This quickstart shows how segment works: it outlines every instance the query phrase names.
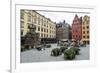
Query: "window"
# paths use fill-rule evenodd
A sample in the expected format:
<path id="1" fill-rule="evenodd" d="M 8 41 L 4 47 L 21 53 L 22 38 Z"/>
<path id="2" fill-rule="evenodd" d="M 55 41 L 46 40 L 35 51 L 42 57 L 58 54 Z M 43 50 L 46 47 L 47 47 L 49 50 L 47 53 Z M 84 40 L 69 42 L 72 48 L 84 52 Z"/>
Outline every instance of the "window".
<path id="1" fill-rule="evenodd" d="M 46 32 L 46 29 L 44 29 L 44 32 Z"/>
<path id="2" fill-rule="evenodd" d="M 89 29 L 89 26 L 87 26 L 87 29 Z"/>
<path id="3" fill-rule="evenodd" d="M 28 18 L 29 23 L 30 22 L 32 18 L 32 17 L 29 13 Z"/>
<path id="4" fill-rule="evenodd" d="M 85 31 L 82 32 L 85 34 Z"/>
<path id="5" fill-rule="evenodd" d="M 40 31 L 40 27 L 38 27 L 38 31 Z"/>
<path id="6" fill-rule="evenodd" d="M 82 37 L 85 38 L 85 36 Z"/>
<path id="7" fill-rule="evenodd" d="M 86 32 L 89 33 L 89 31 Z"/>
<path id="8" fill-rule="evenodd" d="M 82 28 L 85 29 L 85 27 Z"/>
<path id="9" fill-rule="evenodd" d="M 41 28 L 42 33 L 43 32 L 43 28 Z"/>
<path id="10" fill-rule="evenodd" d="M 86 37 L 89 38 L 89 36 Z"/>
<path id="11" fill-rule="evenodd" d="M 21 30 L 21 35 L 23 35 L 23 30 Z"/>
<path id="12" fill-rule="evenodd" d="M 41 23 L 43 26 L 43 18 L 41 18 Z"/>

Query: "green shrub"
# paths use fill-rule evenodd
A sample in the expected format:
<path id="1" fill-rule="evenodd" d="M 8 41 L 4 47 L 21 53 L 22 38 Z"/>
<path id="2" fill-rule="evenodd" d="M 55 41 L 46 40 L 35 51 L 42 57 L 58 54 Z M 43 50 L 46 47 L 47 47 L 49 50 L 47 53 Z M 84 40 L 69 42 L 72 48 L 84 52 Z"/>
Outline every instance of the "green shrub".
<path id="1" fill-rule="evenodd" d="M 80 55 L 79 54 L 80 49 L 76 47 L 72 47 L 74 48 L 69 48 L 73 50 L 74 50 L 76 55 Z"/>
<path id="2" fill-rule="evenodd" d="M 51 55 L 52 56 L 57 56 L 61 55 L 61 52 L 59 48 L 54 48 L 53 50 L 52 48 Z"/>
<path id="3" fill-rule="evenodd" d="M 46 48 L 50 48 L 52 46 L 50 45 L 46 45 Z"/>
<path id="4" fill-rule="evenodd" d="M 64 53 L 64 59 L 66 60 L 67 59 L 71 60 L 75 58 L 75 51 L 71 49 L 67 49 L 69 50 L 65 50 Z"/>
<path id="5" fill-rule="evenodd" d="M 30 47 L 29 45 L 23 45 L 25 46 L 21 46 L 21 51 L 24 51 L 32 49 L 31 47 L 33 46 Z"/>

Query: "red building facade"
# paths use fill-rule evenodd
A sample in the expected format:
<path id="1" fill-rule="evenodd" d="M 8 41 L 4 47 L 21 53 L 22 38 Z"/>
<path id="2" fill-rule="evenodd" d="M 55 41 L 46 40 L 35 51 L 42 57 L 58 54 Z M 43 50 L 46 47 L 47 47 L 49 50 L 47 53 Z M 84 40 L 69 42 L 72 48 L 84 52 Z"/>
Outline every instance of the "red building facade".
<path id="1" fill-rule="evenodd" d="M 83 39 L 82 38 L 82 17 L 79 18 L 76 14 L 75 16 L 72 24 L 72 39 L 79 40 Z"/>

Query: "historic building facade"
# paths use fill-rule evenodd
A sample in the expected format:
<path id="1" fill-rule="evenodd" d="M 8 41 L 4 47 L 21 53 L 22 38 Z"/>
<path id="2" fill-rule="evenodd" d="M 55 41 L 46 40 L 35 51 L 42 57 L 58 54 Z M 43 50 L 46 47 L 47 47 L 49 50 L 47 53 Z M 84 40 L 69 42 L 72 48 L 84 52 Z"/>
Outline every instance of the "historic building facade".
<path id="1" fill-rule="evenodd" d="M 59 23 L 56 25 L 56 36 L 57 40 L 65 39 L 69 39 L 69 35 L 70 31 L 69 33 L 70 29 L 69 24 L 64 21 Z"/>
<path id="2" fill-rule="evenodd" d="M 24 36 L 29 30 L 28 26 L 31 24 L 35 25 L 36 27 L 36 28 L 35 32 L 39 33 L 39 38 L 56 38 L 56 24 L 48 18 L 47 18 L 44 16 L 33 10 L 21 10 L 20 13 L 21 11 L 20 15 L 21 13 L 21 18 L 20 23 L 21 21 L 21 36 Z"/>
<path id="3" fill-rule="evenodd" d="M 85 15 L 83 18 L 82 31 L 82 41 L 85 43 L 89 44 L 89 36 L 90 38 L 89 34 L 89 30 L 90 18 L 89 16 Z"/>
<path id="4" fill-rule="evenodd" d="M 79 18 L 76 14 L 75 16 L 72 24 L 72 39 L 79 40 L 79 42 L 82 38 L 82 17 Z"/>

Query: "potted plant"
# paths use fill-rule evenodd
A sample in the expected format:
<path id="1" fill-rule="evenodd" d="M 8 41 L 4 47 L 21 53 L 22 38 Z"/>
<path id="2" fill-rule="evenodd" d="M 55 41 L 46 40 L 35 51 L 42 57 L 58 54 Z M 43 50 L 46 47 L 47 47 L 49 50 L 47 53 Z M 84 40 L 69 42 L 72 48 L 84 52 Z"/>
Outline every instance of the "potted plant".
<path id="1" fill-rule="evenodd" d="M 54 48 L 53 50 L 52 48 L 51 55 L 52 56 L 57 56 L 61 55 L 61 52 L 59 48 Z"/>
<path id="2" fill-rule="evenodd" d="M 74 59 L 76 54 L 75 55 L 75 51 L 71 49 L 67 49 L 69 50 L 65 50 L 64 53 L 64 59 L 67 60 L 68 59 L 69 60 L 73 60 Z"/>

